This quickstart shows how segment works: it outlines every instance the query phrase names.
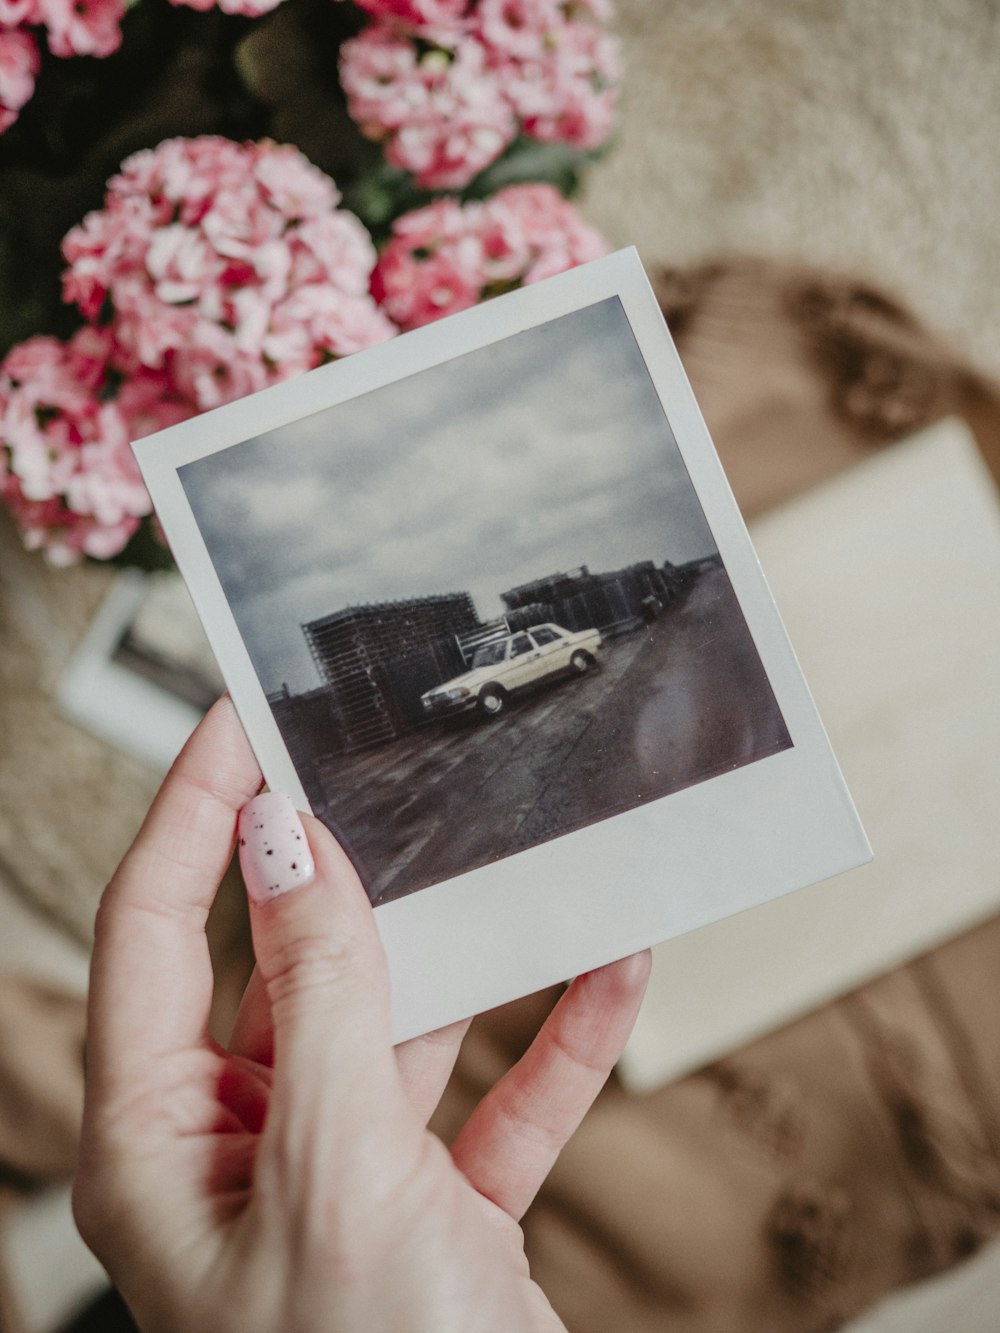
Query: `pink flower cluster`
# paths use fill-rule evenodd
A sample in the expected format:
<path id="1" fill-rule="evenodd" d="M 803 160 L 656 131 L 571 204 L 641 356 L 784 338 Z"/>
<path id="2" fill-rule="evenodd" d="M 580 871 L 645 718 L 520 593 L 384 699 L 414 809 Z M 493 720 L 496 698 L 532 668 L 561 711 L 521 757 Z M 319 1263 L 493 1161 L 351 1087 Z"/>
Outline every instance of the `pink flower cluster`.
<path id="1" fill-rule="evenodd" d="M 167 371 L 180 393 L 205 410 L 392 336 L 397 331 L 372 300 L 368 285 L 376 253 L 364 228 L 354 215 L 337 207 L 340 197 L 334 183 L 293 148 L 268 142 L 242 145 L 215 136 L 171 140 L 130 157 L 109 184 L 104 208 L 87 216 L 64 240 L 64 294 L 91 322 L 107 316 L 116 342 L 115 363 L 130 376 L 140 367 Z"/>
<path id="2" fill-rule="evenodd" d="M 383 143 L 389 162 L 412 173 L 423 189 L 461 189 L 504 151 L 519 131 L 544 142 L 565 142 L 582 151 L 597 148 L 607 139 L 613 125 L 621 73 L 616 42 L 600 24 L 610 16 L 610 0 L 358 0 L 377 21 L 341 47 L 340 74 L 351 114 L 366 135 Z"/>
<path id="3" fill-rule="evenodd" d="M 36 37 L 29 29 L 38 27 L 46 29 L 48 49 L 59 58 L 80 55 L 104 57 L 114 52 L 121 43 L 121 20 L 126 9 L 125 0 L 0 0 L 0 134 L 9 128 L 17 118 L 19 112 L 32 95 L 39 66 L 39 52 Z"/>
<path id="4" fill-rule="evenodd" d="M 64 239 L 64 296 L 78 305 L 88 323 L 66 343 L 38 336 L 14 348 L 0 367 L 0 497 L 11 507 L 30 547 L 43 547 L 52 561 L 65 564 L 84 555 L 107 559 L 122 550 L 151 508 L 128 442 L 211 407 L 395 335 L 396 328 L 375 303 L 368 287 L 376 251 L 357 218 L 341 209 L 336 185 L 293 148 L 204 137 L 172 140 L 132 156 L 109 184 L 104 209 L 91 214 Z"/>
<path id="5" fill-rule="evenodd" d="M 30 29 L 41 28 L 46 31 L 48 48 L 57 57 L 84 55 L 104 58 L 117 50 L 122 41 L 121 22 L 127 7 L 126 0 L 0 0 L 0 135 L 14 123 L 21 109 L 31 97 L 39 67 L 39 53 L 36 37 Z M 257 17 L 275 8 L 282 0 L 170 0 L 173 5 L 184 5 L 202 11 L 216 7 L 229 14 Z"/>
<path id="6" fill-rule="evenodd" d="M 483 299 L 539 280 L 605 254 L 609 248 L 598 232 L 584 223 L 576 209 L 548 184 L 529 184 L 506 187 L 486 201 L 461 204 L 449 197 L 398 218 L 372 276 L 372 291 L 388 315 L 405 330 L 416 328 L 440 317 L 473 306 Z"/>
<path id="7" fill-rule="evenodd" d="M 70 564 L 84 555 L 106 559 L 120 552 L 152 508 L 128 442 L 193 414 L 193 407 L 175 395 L 165 374 L 142 370 L 124 384 L 115 399 L 108 397 L 114 377 L 108 365 L 113 343 L 108 332 L 85 327 L 66 343 L 50 337 L 35 337 L 14 348 L 0 365 L 0 495 L 14 513 L 29 548 L 44 547 L 49 559 L 55 564 Z"/>

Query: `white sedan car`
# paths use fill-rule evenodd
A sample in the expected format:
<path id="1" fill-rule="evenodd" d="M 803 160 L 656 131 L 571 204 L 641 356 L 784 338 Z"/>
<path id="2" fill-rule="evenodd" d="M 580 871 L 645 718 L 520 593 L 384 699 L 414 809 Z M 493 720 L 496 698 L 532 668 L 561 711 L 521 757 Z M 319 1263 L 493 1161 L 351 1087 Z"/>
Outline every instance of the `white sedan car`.
<path id="1" fill-rule="evenodd" d="M 583 675 L 595 665 L 604 641 L 596 628 L 573 632 L 550 622 L 487 641 L 476 648 L 469 671 L 428 691 L 420 697 L 427 715 L 449 714 L 475 708 L 488 717 L 496 717 L 505 710 L 510 693 L 551 676 L 566 674 Z"/>

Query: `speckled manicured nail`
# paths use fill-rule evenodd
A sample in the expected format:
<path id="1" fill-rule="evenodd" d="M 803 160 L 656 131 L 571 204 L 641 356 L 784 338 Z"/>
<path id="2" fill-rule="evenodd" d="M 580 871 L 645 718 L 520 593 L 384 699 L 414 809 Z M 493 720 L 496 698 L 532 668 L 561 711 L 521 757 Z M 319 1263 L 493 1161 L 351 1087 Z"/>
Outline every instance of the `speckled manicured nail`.
<path id="1" fill-rule="evenodd" d="M 281 792 L 265 792 L 253 799 L 241 810 L 238 823 L 238 837 L 240 864 L 248 894 L 253 901 L 259 903 L 309 883 L 315 876 L 315 866 L 302 824 L 291 800 Z"/>

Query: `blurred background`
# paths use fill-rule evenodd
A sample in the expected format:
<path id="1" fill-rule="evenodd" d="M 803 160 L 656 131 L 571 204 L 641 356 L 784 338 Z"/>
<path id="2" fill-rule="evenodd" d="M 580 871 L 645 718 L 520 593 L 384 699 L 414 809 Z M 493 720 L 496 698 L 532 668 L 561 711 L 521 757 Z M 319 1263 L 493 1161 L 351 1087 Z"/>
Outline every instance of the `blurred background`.
<path id="1" fill-rule="evenodd" d="M 587 217 L 615 239 L 637 243 L 647 262 L 687 265 L 738 253 L 821 266 L 870 282 L 903 302 L 971 364 L 995 373 L 1000 363 L 994 281 L 1000 253 L 995 218 L 999 170 L 995 139 L 1000 97 L 991 74 L 1000 37 L 997 5 L 963 0 L 946 8 L 926 0 L 876 7 L 854 0 L 833 6 L 814 0 L 769 4 L 719 0 L 697 5 L 619 0 L 615 28 L 622 35 L 625 79 L 619 142 L 587 179 L 583 203 Z"/>
<path id="2" fill-rule="evenodd" d="M 343 0 L 289 0 L 266 13 L 199 12 L 144 0 L 124 15 L 120 50 L 68 59 L 40 46 L 34 95 L 0 139 L 0 351 L 40 334 L 68 340 L 82 318 L 61 295 L 60 239 L 105 200 L 105 184 L 127 154 L 176 134 L 289 141 L 334 179 L 385 255 L 396 219 L 439 198 L 492 199 L 511 183 L 546 181 L 571 194 L 579 216 L 560 233 L 566 264 L 587 256 L 591 228 L 610 246 L 638 245 L 877 852 L 873 867 L 662 947 L 638 1030 L 620 1072 L 567 1150 L 525 1226 L 533 1268 L 571 1330 L 802 1333 L 848 1326 L 857 1333 L 993 1333 L 1000 1281 L 1000 895 L 997 851 L 1000 521 L 1000 397 L 999 82 L 1000 2 L 908 0 L 889 6 L 819 0 L 618 0 L 607 28 L 620 41 L 620 100 L 597 147 L 522 133 L 465 185 L 420 182 L 359 132 L 337 81 L 335 50 L 373 17 Z M 82 1010 L 90 926 L 101 888 L 138 825 L 170 750 L 196 713 L 167 705 L 163 745 L 130 749 L 125 718 L 154 716 L 120 669 L 123 641 L 177 666 L 189 706 L 211 671 L 162 588 L 146 613 L 106 560 L 55 568 L 1 512 L 0 545 L 0 1326 L 14 1333 L 128 1327 L 70 1224 L 68 1197 L 82 1092 Z M 483 1086 L 515 1057 L 552 997 L 542 996 L 479 1021 L 436 1123 L 446 1137 Z M 250 960 L 238 883 L 228 883 L 210 927 L 220 984 L 216 1029 L 223 1034 Z M 124 556 L 138 564 L 166 563 L 145 522 Z M 189 413 L 196 383 L 169 385 L 172 408 Z M 130 372 L 113 354 L 105 396 Z M 586 4 L 585 21 L 604 17 L 604 4 Z M 121 620 L 105 615 L 116 587 Z"/>

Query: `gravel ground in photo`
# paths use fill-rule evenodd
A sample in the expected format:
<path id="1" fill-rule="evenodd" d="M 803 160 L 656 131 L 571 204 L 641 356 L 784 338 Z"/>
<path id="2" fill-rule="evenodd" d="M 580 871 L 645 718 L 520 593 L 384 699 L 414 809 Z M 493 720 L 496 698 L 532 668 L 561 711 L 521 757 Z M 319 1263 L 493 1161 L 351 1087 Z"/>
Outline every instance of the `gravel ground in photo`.
<path id="1" fill-rule="evenodd" d="M 791 741 L 724 570 L 711 566 L 686 596 L 651 625 L 607 642 L 600 667 L 582 677 L 565 679 L 513 700 L 507 712 L 492 722 L 470 716 L 439 722 L 378 749 L 328 762 L 318 774 L 329 804 L 322 815 L 350 852 L 374 903 L 389 901 L 571 830 L 787 748 Z"/>

